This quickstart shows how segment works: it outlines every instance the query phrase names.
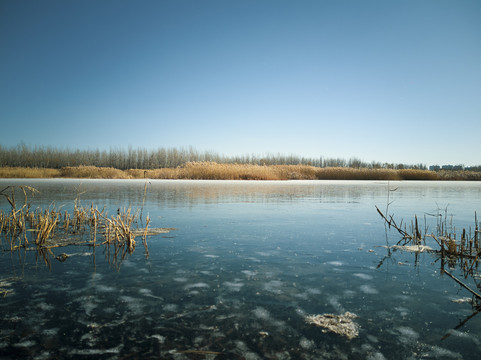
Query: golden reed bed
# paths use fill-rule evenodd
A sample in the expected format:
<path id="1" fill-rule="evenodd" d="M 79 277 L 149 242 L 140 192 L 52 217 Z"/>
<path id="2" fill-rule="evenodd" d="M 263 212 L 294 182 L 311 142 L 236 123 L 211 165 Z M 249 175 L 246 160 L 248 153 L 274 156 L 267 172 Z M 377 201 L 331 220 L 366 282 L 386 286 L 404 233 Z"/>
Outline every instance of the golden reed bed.
<path id="1" fill-rule="evenodd" d="M 427 170 L 405 169 L 379 169 L 336 167 L 321 168 L 305 165 L 275 165 L 265 166 L 245 164 L 221 164 L 213 162 L 190 162 L 175 168 L 165 168 L 149 170 L 135 169 L 123 170 L 107 167 L 84 166 L 72 167 L 64 167 L 60 169 L 9 167 L 0 168 L 0 178 L 81 178 L 104 179 L 194 179 L 217 180 L 477 180 L 481 180 L 481 173 L 469 171 L 442 171 L 436 172 Z"/>

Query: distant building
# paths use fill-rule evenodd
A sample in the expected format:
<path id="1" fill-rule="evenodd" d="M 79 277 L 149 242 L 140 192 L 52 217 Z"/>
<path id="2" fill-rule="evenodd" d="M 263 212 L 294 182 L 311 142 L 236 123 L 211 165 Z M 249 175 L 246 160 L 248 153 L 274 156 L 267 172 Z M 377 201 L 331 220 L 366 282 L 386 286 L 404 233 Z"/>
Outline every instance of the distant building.
<path id="1" fill-rule="evenodd" d="M 444 170 L 451 171 L 455 171 L 464 170 L 464 165 L 443 165 L 441 169 Z"/>

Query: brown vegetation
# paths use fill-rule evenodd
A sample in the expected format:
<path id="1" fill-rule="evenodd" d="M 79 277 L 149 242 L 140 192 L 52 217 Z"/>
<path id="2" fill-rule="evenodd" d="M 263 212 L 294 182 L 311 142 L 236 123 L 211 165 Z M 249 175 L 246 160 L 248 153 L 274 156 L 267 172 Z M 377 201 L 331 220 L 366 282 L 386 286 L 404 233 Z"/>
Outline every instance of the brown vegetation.
<path id="1" fill-rule="evenodd" d="M 110 167 L 81 166 L 76 167 L 64 167 L 60 169 L 60 177 L 69 178 L 80 178 L 103 179 L 124 179 L 129 178 L 129 175 L 124 171 Z"/>
<path id="2" fill-rule="evenodd" d="M 116 215 L 109 216 L 104 209 L 100 211 L 93 204 L 89 207 L 82 207 L 76 198 L 73 212 L 61 211 L 52 206 L 47 209 L 33 208 L 28 198 L 34 196 L 38 191 L 30 186 L 8 186 L 0 191 L 0 198 L 5 198 L 11 207 L 10 211 L 0 210 L 0 243 L 5 251 L 30 250 L 36 250 L 48 266 L 51 267 L 50 256 L 62 262 L 70 256 L 64 253 L 55 256 L 52 249 L 71 246 L 87 246 L 92 248 L 94 252 L 97 246 L 105 246 L 109 262 L 116 265 L 135 250 L 135 237 L 141 236 L 147 258 L 148 254 L 146 236 L 169 232 L 172 228 L 149 229 L 150 220 L 147 216 L 145 228 L 138 228 L 138 212 L 130 209 L 118 210 Z M 20 192 L 24 201 L 21 207 L 16 198 Z M 9 248 L 4 246 L 4 240 Z"/>
<path id="3" fill-rule="evenodd" d="M 474 228 L 463 228 L 458 234 L 456 228 L 448 222 L 447 209 L 445 211 L 445 215 L 439 214 L 436 215 L 437 220 L 436 233 L 428 233 L 425 225 L 425 233 L 421 231 L 417 216 L 414 217 L 409 230 L 406 224 L 402 225 L 403 220 L 399 226 L 392 215 L 385 214 L 376 206 L 377 211 L 384 220 L 388 228 L 392 228 L 399 232 L 402 237 L 397 244 L 387 248 L 396 250 L 401 249 L 418 253 L 426 251 L 430 251 L 440 256 L 441 274 L 446 274 L 471 293 L 475 298 L 477 302 L 473 302 L 477 312 L 481 312 L 481 295 L 463 282 L 451 274 L 446 268 L 446 261 L 449 269 L 454 269 L 458 264 L 462 271 L 464 279 L 472 278 L 477 289 L 481 290 L 481 284 L 479 284 L 479 263 L 481 259 L 481 229 L 476 212 L 474 218 Z M 431 246 L 426 246 L 428 239 L 433 239 L 439 248 L 439 250 L 433 250 Z M 379 263 L 378 268 L 382 265 L 385 259 Z M 389 250 L 387 258 L 391 256 Z M 418 259 L 416 256 L 416 264 Z"/>
<path id="4" fill-rule="evenodd" d="M 481 180 L 481 173 L 465 171 L 442 171 L 438 172 L 426 170 L 414 169 L 355 168 L 343 167 L 326 167 L 322 168 L 308 165 L 263 165 L 230 163 L 202 162 L 190 162 L 174 168 L 164 168 L 144 170 L 138 169 L 121 170 L 110 167 L 80 166 L 74 167 L 64 167 L 60 170 L 16 167 L 0 168 L 0 178 L 80 178 L 103 179 L 192 179 L 215 180 L 393 180 Z"/>
<path id="5" fill-rule="evenodd" d="M 0 167 L 0 178 L 49 178 L 60 177 L 60 171 L 56 169 L 46 168 L 39 168 L 17 167 Z"/>

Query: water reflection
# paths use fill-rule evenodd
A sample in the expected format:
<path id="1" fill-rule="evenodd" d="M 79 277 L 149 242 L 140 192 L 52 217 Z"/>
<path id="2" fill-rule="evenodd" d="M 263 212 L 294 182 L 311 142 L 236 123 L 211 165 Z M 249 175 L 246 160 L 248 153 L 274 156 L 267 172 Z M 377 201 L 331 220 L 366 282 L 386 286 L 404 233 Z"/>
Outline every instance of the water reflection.
<path id="1" fill-rule="evenodd" d="M 142 207 L 152 220 L 151 227 L 177 227 L 169 236 L 153 235 L 148 242 L 148 259 L 140 245 L 117 266 L 112 266 L 107 248 L 77 247 L 67 248 L 62 252 L 75 255 L 62 262 L 50 256 L 50 268 L 32 252 L 4 252 L 0 259 L 2 277 L 1 288 L 7 291 L 1 303 L 0 355 L 4 358 L 118 358 L 123 357 L 177 359 L 300 359 L 465 358 L 473 358 L 480 352 L 481 323 L 476 315 L 456 328 L 442 341 L 446 331 L 473 314 L 471 304 L 460 304 L 450 301 L 459 298 L 459 285 L 446 276 L 441 277 L 433 255 L 393 251 L 380 268 L 375 268 L 388 250 L 380 245 L 398 242 L 397 234 L 387 234 L 373 205 L 385 205 L 387 183 L 377 182 L 150 182 L 143 202 L 145 181 L 65 181 L 41 181 L 36 185 L 42 193 L 35 199 L 41 204 L 69 207 L 79 189 L 83 204 L 106 205 L 110 214 L 120 207 Z M 398 183 L 392 207 L 399 216 L 407 218 L 447 202 L 460 223 L 471 221 L 479 196 L 479 184 Z M 351 340 L 306 323 L 305 316 L 330 313 L 339 315 L 348 312 L 358 315 L 359 336 Z"/>

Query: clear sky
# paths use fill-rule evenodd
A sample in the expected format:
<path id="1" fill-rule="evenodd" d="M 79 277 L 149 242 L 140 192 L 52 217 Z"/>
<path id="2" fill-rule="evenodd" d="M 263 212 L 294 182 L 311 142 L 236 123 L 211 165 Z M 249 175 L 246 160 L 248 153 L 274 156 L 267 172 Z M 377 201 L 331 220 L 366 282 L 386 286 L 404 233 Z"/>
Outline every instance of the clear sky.
<path id="1" fill-rule="evenodd" d="M 480 165 L 481 158 L 481 0 L 315 0 L 154 0 L 41 0 L 0 0 L 0 144 L 5 147 L 20 144 L 88 149 L 182 147 L 192 146 L 200 151 L 209 150 L 228 155 L 279 153 L 310 157 L 357 157 L 365 161 L 404 163 Z"/>

